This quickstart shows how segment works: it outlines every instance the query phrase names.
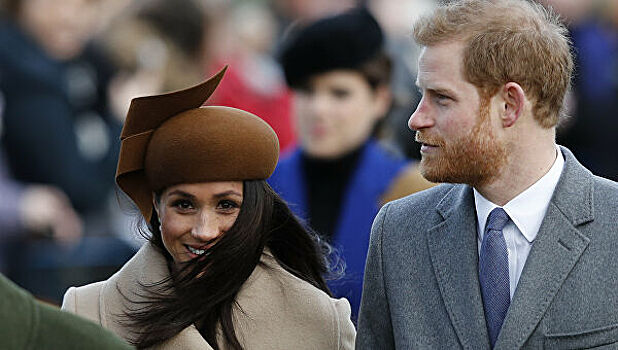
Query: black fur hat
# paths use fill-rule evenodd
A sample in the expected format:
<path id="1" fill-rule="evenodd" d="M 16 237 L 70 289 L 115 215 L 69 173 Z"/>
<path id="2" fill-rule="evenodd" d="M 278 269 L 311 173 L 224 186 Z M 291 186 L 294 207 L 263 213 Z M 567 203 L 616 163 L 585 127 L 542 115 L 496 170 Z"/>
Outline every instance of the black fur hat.
<path id="1" fill-rule="evenodd" d="M 284 41 L 280 52 L 279 59 L 282 64 L 288 86 L 297 87 L 305 82 L 309 76 L 337 69 L 355 69 L 375 56 L 381 51 L 384 40 L 382 31 L 378 23 L 365 7 L 359 7 L 343 13 L 318 20 L 304 27 L 292 31 Z"/>

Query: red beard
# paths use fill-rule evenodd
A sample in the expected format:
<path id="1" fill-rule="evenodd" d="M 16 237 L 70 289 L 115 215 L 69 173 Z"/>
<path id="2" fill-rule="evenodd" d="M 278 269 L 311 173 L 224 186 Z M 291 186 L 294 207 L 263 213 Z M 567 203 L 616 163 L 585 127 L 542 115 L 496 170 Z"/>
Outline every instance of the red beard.
<path id="1" fill-rule="evenodd" d="M 500 171 L 507 161 L 508 155 L 506 145 L 495 137 L 491 127 L 489 115 L 489 99 L 481 102 L 478 121 L 468 134 L 452 140 L 445 140 L 437 136 L 430 136 L 421 131 L 417 131 L 415 139 L 419 142 L 439 146 L 439 153 L 432 155 L 423 155 L 420 165 L 421 174 L 428 180 L 434 182 L 463 183 L 476 187 L 486 184 L 499 175 Z"/>

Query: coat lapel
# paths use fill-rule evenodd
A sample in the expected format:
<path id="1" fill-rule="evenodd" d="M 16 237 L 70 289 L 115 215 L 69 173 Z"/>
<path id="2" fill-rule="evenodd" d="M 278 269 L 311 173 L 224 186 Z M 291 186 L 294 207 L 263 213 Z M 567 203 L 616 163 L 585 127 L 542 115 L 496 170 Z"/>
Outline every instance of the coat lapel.
<path id="1" fill-rule="evenodd" d="M 192 325 L 186 328 L 176 335 L 162 343 L 154 347 L 154 349 L 161 350 L 189 349 L 198 349 L 211 350 L 213 349 L 204 339 L 199 332 L 196 327 Z"/>
<path id="2" fill-rule="evenodd" d="M 475 207 L 472 190 L 469 186 L 457 185 L 452 188 L 437 206 L 438 211 L 444 220 L 429 230 L 428 235 L 428 244 L 434 270 L 447 311 L 460 342 L 465 349 L 489 349 L 489 343 L 478 278 L 478 256 Z"/>
<path id="3" fill-rule="evenodd" d="M 150 242 L 144 244 L 135 256 L 107 281 L 101 292 L 100 299 L 100 311 L 102 326 L 109 329 L 116 334 L 127 340 L 131 340 L 135 338 L 124 324 L 126 322 L 122 315 L 128 310 L 143 307 L 139 302 L 144 301 L 148 291 L 143 288 L 161 281 L 169 276 L 169 272 L 165 258 Z M 191 325 L 165 342 L 154 347 L 158 349 L 186 349 L 190 348 L 213 349 L 200 334 L 195 326 Z M 124 296 L 130 299 L 128 301 Z"/>
<path id="4" fill-rule="evenodd" d="M 567 149 L 561 148 L 565 158 L 565 166 L 536 239 L 530 252 L 495 347 L 497 349 L 512 349 L 521 348 L 537 326 L 551 303 L 554 297 L 588 245 L 590 239 L 581 233 L 576 227 L 593 219 L 593 186 L 591 174 L 581 165 Z"/>

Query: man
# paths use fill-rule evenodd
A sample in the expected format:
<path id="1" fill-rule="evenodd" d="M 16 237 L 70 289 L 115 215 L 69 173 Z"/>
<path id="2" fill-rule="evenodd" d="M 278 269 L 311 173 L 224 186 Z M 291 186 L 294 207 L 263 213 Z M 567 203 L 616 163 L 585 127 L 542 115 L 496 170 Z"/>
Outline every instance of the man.
<path id="1" fill-rule="evenodd" d="M 102 349 L 128 349 L 132 348 L 113 334 L 89 321 L 37 301 L 27 292 L 17 286 L 0 274 L 0 349 Z"/>
<path id="2" fill-rule="evenodd" d="M 429 181 L 448 183 L 384 205 L 374 222 L 366 268 L 356 345 L 360 349 L 409 349 L 420 348 L 455 349 L 579 348 L 618 344 L 618 183 L 591 175 L 566 148 L 555 145 L 555 129 L 573 68 L 566 31 L 554 15 L 532 2 L 521 0 L 462 0 L 439 8 L 415 24 L 414 37 L 422 46 L 417 83 L 424 97 L 408 123 L 422 144 L 421 170 Z"/>

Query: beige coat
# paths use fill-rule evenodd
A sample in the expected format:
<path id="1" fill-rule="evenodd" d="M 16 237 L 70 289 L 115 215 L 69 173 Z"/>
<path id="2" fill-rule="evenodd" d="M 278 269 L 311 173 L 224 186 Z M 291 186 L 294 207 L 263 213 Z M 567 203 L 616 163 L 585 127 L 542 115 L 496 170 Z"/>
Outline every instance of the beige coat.
<path id="1" fill-rule="evenodd" d="M 318 289 L 285 271 L 270 254 L 265 252 L 260 260 L 265 266 L 258 265 L 241 289 L 236 299 L 243 312 L 236 308 L 234 314 L 236 335 L 245 349 L 354 349 L 355 328 L 350 320 L 350 307 L 347 299 L 334 299 Z M 127 328 L 122 325 L 119 316 L 131 306 L 122 296 L 120 292 L 130 297 L 132 301 L 139 301 L 144 289 L 139 285 L 146 285 L 162 280 L 170 274 L 164 257 L 152 244 L 147 243 L 140 250 L 123 268 L 107 280 L 76 288 L 72 287 L 65 293 L 62 308 L 97 322 L 127 340 L 132 340 Z M 193 324 L 156 348 L 161 349 L 212 349 L 199 333 Z"/>

